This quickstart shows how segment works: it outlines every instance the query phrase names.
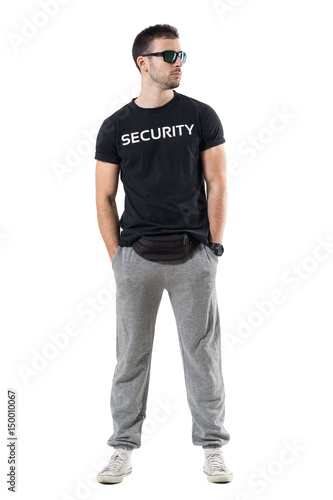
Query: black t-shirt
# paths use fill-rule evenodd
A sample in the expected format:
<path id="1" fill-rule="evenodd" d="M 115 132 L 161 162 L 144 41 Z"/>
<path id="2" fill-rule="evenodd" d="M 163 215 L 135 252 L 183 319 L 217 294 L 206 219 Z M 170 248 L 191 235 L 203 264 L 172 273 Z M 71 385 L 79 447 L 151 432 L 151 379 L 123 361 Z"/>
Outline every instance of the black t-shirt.
<path id="1" fill-rule="evenodd" d="M 142 108 L 132 101 L 103 121 L 97 137 L 95 159 L 120 165 L 120 174 L 125 194 L 125 208 L 120 220 L 121 233 L 119 245 L 129 246 L 142 235 L 161 235 L 187 232 L 208 246 L 209 223 L 207 212 L 207 203 L 200 151 L 216 146 L 225 142 L 222 124 L 216 112 L 208 105 L 174 91 L 174 98 L 163 106 L 155 108 Z"/>

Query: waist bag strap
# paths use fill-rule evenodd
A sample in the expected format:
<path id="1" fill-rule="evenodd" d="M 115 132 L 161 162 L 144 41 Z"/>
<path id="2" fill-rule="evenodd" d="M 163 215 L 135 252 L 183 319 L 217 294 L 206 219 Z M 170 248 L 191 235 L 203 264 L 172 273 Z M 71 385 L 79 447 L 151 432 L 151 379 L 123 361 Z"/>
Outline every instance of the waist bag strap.
<path id="1" fill-rule="evenodd" d="M 164 261 L 181 259 L 190 255 L 199 242 L 193 238 L 192 239 L 188 233 L 184 233 L 180 234 L 165 235 L 149 236 L 142 236 L 132 244 L 132 247 L 136 253 L 147 260 L 158 261 Z"/>

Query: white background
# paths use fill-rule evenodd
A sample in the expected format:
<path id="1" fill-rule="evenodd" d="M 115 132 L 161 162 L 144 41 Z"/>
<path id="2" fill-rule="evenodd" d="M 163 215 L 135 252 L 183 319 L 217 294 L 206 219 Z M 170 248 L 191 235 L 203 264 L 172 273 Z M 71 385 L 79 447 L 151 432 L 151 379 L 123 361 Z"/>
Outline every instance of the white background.
<path id="1" fill-rule="evenodd" d="M 333 250 L 321 245 L 332 240 L 332 124 L 331 22 L 329 1 L 277 0 L 174 1 L 64 1 L 46 15 L 41 1 L 21 0 L 2 5 L 1 178 L 0 244 L 1 278 L 1 488 L 6 492 L 7 454 L 7 388 L 17 390 L 17 499 L 171 498 L 181 491 L 189 498 L 239 500 L 330 497 L 331 493 L 331 363 Z M 147 418 L 141 448 L 133 452 L 133 474 L 119 486 L 98 485 L 95 473 L 107 462 L 113 449 L 105 444 L 112 432 L 109 398 L 115 359 L 115 293 L 113 271 L 96 222 L 94 139 L 103 120 L 139 93 L 140 77 L 131 57 L 132 42 L 140 30 L 157 23 L 171 23 L 179 29 L 182 47 L 188 55 L 179 92 L 210 104 L 219 114 L 225 130 L 229 177 L 228 219 L 224 238 L 225 254 L 219 262 L 217 284 L 223 335 L 223 370 L 226 389 L 226 427 L 232 438 L 224 450 L 225 462 L 234 473 L 233 483 L 213 486 L 202 473 L 203 452 L 191 443 L 191 420 L 187 404 L 175 321 L 168 298 L 164 295 L 157 321 Z M 62 339 L 67 345 L 56 348 L 52 335 Z M 257 146 L 250 155 L 248 143 L 255 139 Z M 117 202 L 121 212 L 124 199 L 120 190 Z M 68 335 L 71 322 L 75 335 Z M 271 302 L 279 294 L 280 304 Z M 99 311 L 92 309 L 92 297 Z M 294 454 L 285 450 L 294 445 Z M 272 118 L 284 114 L 284 120 Z"/>

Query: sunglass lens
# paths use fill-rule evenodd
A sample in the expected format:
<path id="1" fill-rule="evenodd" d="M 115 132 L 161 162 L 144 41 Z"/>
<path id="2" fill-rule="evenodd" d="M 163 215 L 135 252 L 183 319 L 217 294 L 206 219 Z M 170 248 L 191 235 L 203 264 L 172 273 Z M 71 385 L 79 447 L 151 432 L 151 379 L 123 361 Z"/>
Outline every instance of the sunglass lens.
<path id="1" fill-rule="evenodd" d="M 177 53 L 174 51 L 165 51 L 164 58 L 165 61 L 169 63 L 173 63 L 176 59 L 177 57 Z"/>

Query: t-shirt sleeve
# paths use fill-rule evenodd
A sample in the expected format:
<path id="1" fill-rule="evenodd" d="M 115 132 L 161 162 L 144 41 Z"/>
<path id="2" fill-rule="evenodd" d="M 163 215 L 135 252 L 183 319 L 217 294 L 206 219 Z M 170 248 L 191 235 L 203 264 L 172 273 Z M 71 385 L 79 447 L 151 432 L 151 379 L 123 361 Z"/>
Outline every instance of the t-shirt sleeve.
<path id="1" fill-rule="evenodd" d="M 200 151 L 203 151 L 207 149 L 225 143 L 224 132 L 223 127 L 220 119 L 214 109 L 207 105 L 201 117 L 201 141 L 199 147 Z"/>
<path id="2" fill-rule="evenodd" d="M 96 141 L 96 146 L 95 159 L 98 160 L 115 164 L 120 164 L 121 160 L 117 150 L 116 138 L 117 138 L 116 128 L 116 124 L 114 120 L 107 118 L 102 124 L 99 130 Z"/>

